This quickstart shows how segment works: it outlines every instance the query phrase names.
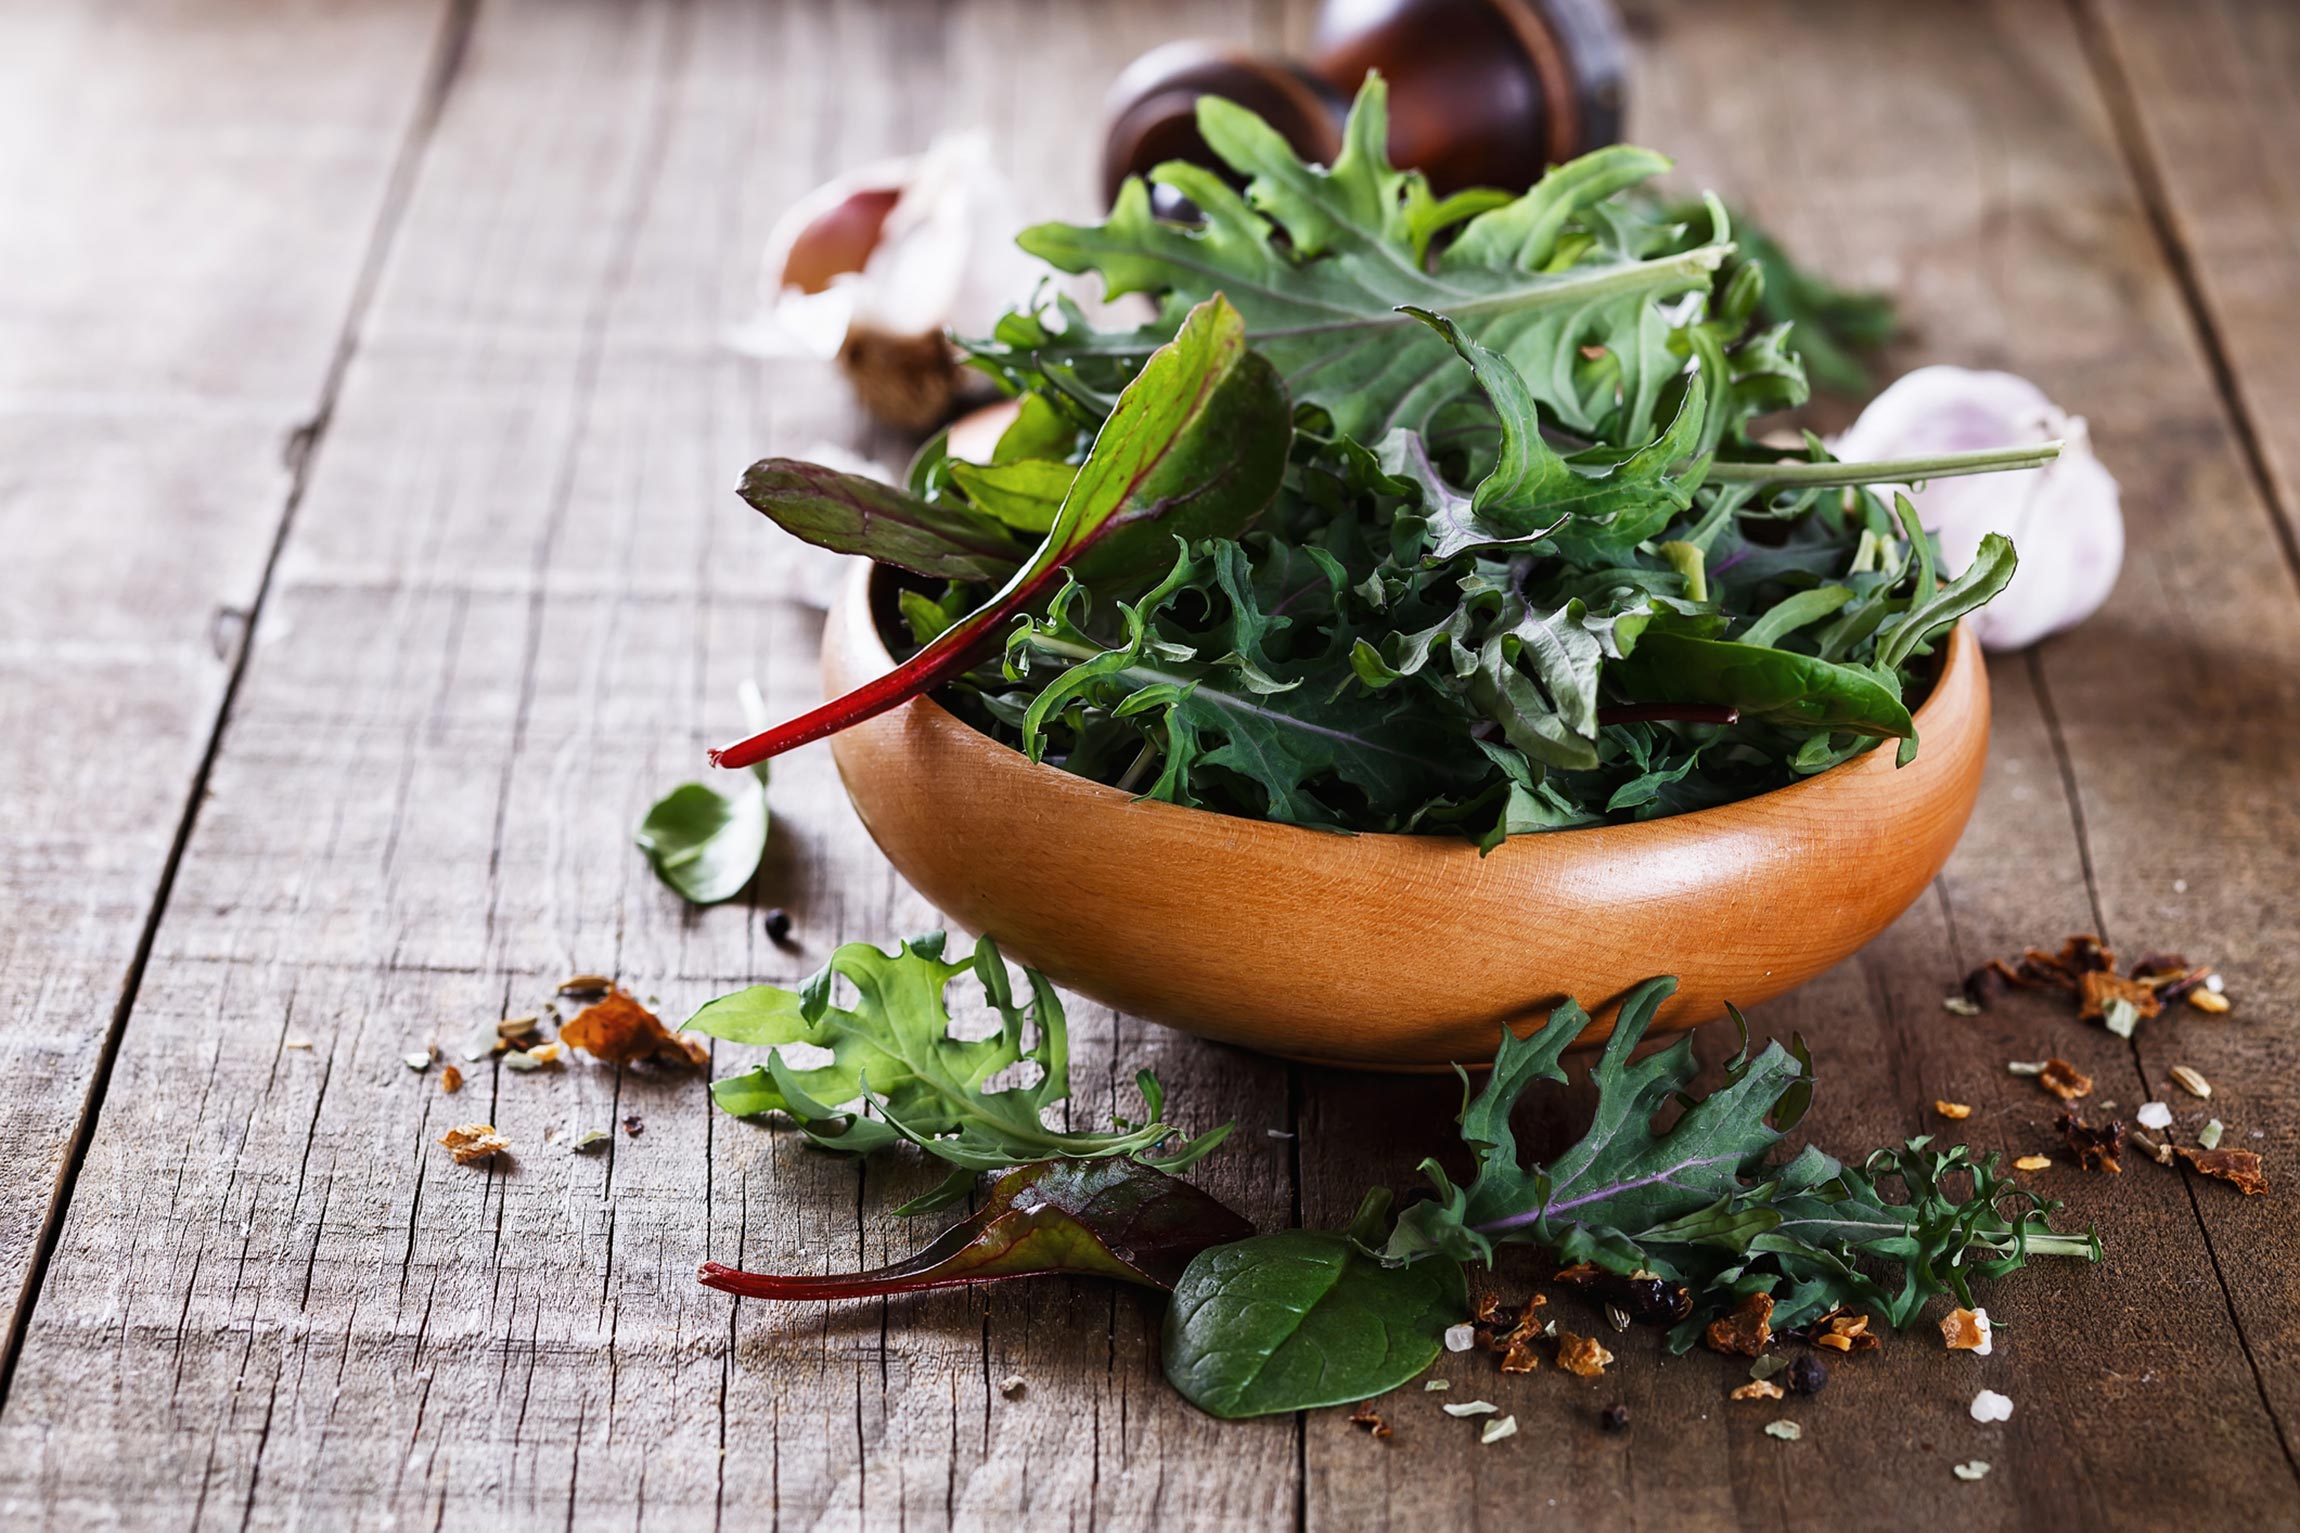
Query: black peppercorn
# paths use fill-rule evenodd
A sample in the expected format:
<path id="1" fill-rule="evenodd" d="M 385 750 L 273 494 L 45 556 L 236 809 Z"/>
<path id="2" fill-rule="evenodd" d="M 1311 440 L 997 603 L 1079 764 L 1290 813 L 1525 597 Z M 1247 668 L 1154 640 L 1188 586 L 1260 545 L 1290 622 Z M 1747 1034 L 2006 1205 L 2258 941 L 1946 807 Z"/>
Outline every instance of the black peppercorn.
<path id="1" fill-rule="evenodd" d="M 1625 1404 L 1616 1403 L 1607 1407 L 1601 1414 L 1601 1421 L 1606 1431 L 1616 1433 L 1625 1431 L 1629 1424 L 1629 1412 Z"/>
<path id="2" fill-rule="evenodd" d="M 1825 1386 L 1829 1377 L 1828 1369 L 1817 1357 L 1807 1354 L 1797 1358 L 1786 1371 L 1787 1386 L 1791 1393 L 1806 1396 L 1817 1395 Z"/>
<path id="3" fill-rule="evenodd" d="M 792 919 L 786 910 L 778 907 L 769 910 L 764 917 L 764 928 L 771 941 L 780 944 L 788 939 L 792 926 Z"/>

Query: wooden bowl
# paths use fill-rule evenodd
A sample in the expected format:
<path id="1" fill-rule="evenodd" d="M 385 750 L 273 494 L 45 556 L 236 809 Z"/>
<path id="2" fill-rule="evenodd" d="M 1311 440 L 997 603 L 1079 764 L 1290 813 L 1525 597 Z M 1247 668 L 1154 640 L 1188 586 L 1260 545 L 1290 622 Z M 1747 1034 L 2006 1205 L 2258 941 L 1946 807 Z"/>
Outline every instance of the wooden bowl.
<path id="1" fill-rule="evenodd" d="M 1653 1030 L 1685 1029 L 1783 993 L 1855 952 L 1911 905 L 1944 864 L 1973 808 L 1985 759 L 1990 697 L 1976 642 L 1961 628 L 1952 636 L 1941 678 L 1915 715 L 1923 750 L 1905 770 L 1886 747 L 1801 783 L 1730 805 L 1653 821 L 1516 837 L 1483 858 L 1470 844 L 1442 836 L 1336 834 L 1146 801 L 1026 758 L 923 698 L 833 737 L 833 755 L 861 819 L 896 869 L 961 927 L 994 935 L 1007 954 L 1116 1009 L 1201 1035 L 1302 1060 L 1364 1068 L 1421 1069 L 1490 1061 L 1499 1024 L 1537 1021 L 1569 994 L 1607 1023 L 1625 989 L 1656 972 L 1681 978 Z M 837 696 L 894 664 L 873 622 L 869 568 L 859 566 L 829 620 L 823 648 L 826 688 Z"/>

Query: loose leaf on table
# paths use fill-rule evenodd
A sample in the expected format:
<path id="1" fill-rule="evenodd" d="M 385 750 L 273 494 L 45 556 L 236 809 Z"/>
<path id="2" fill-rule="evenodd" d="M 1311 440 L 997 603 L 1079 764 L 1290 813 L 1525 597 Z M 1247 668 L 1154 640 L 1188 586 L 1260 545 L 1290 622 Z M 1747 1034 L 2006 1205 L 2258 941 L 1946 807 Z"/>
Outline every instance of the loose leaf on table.
<path id="1" fill-rule="evenodd" d="M 1038 549 L 981 608 L 953 624 L 908 660 L 849 694 L 794 720 L 712 753 L 714 765 L 747 766 L 889 710 L 963 673 L 1007 622 L 1026 611 L 1070 569 L 1089 582 L 1146 580 L 1167 566 L 1174 540 L 1236 535 L 1261 513 L 1280 487 L 1293 434 L 1286 392 L 1270 362 L 1247 348 L 1239 313 L 1217 294 L 1190 311 L 1171 342 L 1159 348 L 1119 397 Z"/>
<path id="2" fill-rule="evenodd" d="M 652 805 L 634 831 L 634 839 L 663 883 L 692 903 L 703 906 L 722 902 L 740 893 L 756 874 L 767 842 L 770 820 L 767 799 L 768 769 L 762 764 L 727 788 L 698 783 L 683 784 Z M 744 712 L 755 728 L 764 723 L 764 702 L 755 683 L 747 681 L 738 689 Z"/>
<path id="3" fill-rule="evenodd" d="M 1044 1160 L 1017 1167 L 998 1178 L 981 1208 L 904 1261 L 868 1272 L 822 1276 L 791 1276 L 744 1272 L 715 1263 L 704 1263 L 699 1275 L 705 1286 L 749 1297 L 801 1300 L 828 1300 L 902 1293 L 987 1281 L 1057 1273 L 1106 1277 L 1170 1290 L 1196 1255 L 1213 1246 L 1252 1235 L 1250 1223 L 1207 1193 L 1140 1162 Z"/>
<path id="4" fill-rule="evenodd" d="M 984 583 L 1006 580 L 1030 555 L 1030 545 L 995 519 L 953 504 L 931 502 L 867 477 L 793 459 L 773 458 L 754 463 L 746 472 L 739 491 L 745 501 L 787 531 L 812 544 L 845 554 L 862 556 L 930 578 Z"/>
<path id="5" fill-rule="evenodd" d="M 1581 1140 L 1546 1166 L 1521 1162 L 1509 1116 L 1533 1080 L 1564 1080 L 1559 1058 L 1590 1018 L 1570 1001 L 1527 1039 L 1504 1031 L 1488 1084 L 1462 1108 L 1461 1131 L 1478 1164 L 1470 1185 L 1456 1186 L 1434 1159 L 1423 1164 L 1436 1195 L 1402 1212 L 1384 1254 L 1409 1263 L 1433 1252 L 1449 1260 L 1488 1260 L 1503 1242 L 1538 1243 L 1567 1264 L 1587 1262 L 1615 1274 L 1651 1274 L 1689 1287 L 1696 1308 L 1673 1335 L 1673 1345 L 1690 1346 L 1705 1317 L 1756 1291 L 1773 1295 L 1775 1327 L 1785 1329 L 1840 1305 L 1874 1309 L 1897 1326 L 1909 1323 L 1929 1299 L 1948 1293 L 1969 1304 L 1969 1276 L 2002 1276 L 2034 1254 L 2099 1257 L 2096 1240 L 2051 1231 L 2045 1216 L 2055 1207 L 1996 1175 L 1994 1155 L 1975 1161 L 1962 1145 L 1936 1152 L 1924 1138 L 1878 1152 L 1857 1170 L 1809 1145 L 1786 1165 L 1768 1169 L 1765 1157 L 1811 1101 L 1812 1077 L 1801 1041 L 1751 1054 L 1747 1044 L 1726 1066 L 1724 1084 L 1702 1097 L 1690 1090 L 1699 1071 L 1690 1036 L 1641 1059 L 1635 1053 L 1674 979 L 1648 979 L 1625 997 L 1613 1032 L 1589 1075 L 1599 1097 L 1591 1126 Z M 1684 1108 L 1666 1128 L 1656 1128 L 1657 1115 L 1675 1102 Z M 1879 1185 L 1897 1185 L 1904 1201 L 1887 1201 Z"/>
<path id="6" fill-rule="evenodd" d="M 1458 1263 L 1442 1257 L 1395 1267 L 1369 1256 L 1349 1234 L 1292 1229 L 1213 1248 L 1195 1257 L 1176 1285 L 1163 1329 L 1166 1376 L 1185 1397 L 1214 1416 L 1235 1419 L 1354 1402 L 1396 1387 L 1422 1372 L 1440 1354 L 1445 1330 L 1466 1316 L 1466 1289 Z"/>
<path id="7" fill-rule="evenodd" d="M 1243 197 L 1217 173 L 1177 161 L 1155 167 L 1151 178 L 1195 203 L 1204 221 L 1195 228 L 1157 218 L 1143 182 L 1128 180 L 1103 225 L 1039 224 L 1019 237 L 1024 249 L 1066 272 L 1099 272 L 1109 295 L 1146 292 L 1161 301 L 1161 319 L 1133 333 L 1027 323 L 975 351 L 991 365 L 1041 375 L 1048 366 L 1121 369 L 1168 335 L 1182 308 L 1220 292 L 1243 313 L 1248 341 L 1272 359 L 1299 400 L 1325 407 L 1339 433 L 1372 443 L 1394 427 L 1420 429 L 1464 388 L 1447 343 L 1400 309 L 1406 305 L 1444 314 L 1517 367 L 1546 411 L 1570 430 L 1647 441 L 1659 393 L 1684 360 L 1668 353 L 1659 307 L 1686 292 L 1705 288 L 1731 248 L 1721 241 L 1663 250 L 1681 231 L 1654 227 L 1634 246 L 1588 239 L 1570 227 L 1611 196 L 1669 168 L 1660 154 L 1613 145 L 1554 169 L 1523 196 L 1434 199 L 1421 172 L 1397 170 L 1389 161 L 1386 85 L 1370 73 L 1344 126 L 1342 148 L 1330 170 L 1303 163 L 1265 121 L 1215 95 L 1199 98 L 1196 123 L 1206 145 L 1248 185 Z M 1432 243 L 1449 231 L 1454 237 L 1432 260 Z"/>
<path id="8" fill-rule="evenodd" d="M 1059 997 L 1044 975 L 1026 969 L 1029 1003 L 1018 1005 L 1003 959 L 991 939 L 980 940 L 970 958 L 947 961 L 941 932 L 906 941 L 891 955 L 867 943 L 847 943 L 797 992 L 761 984 L 711 1001 L 688 1022 L 689 1029 L 740 1044 L 779 1046 L 767 1064 L 712 1084 L 719 1106 L 741 1117 L 781 1111 L 823 1147 L 862 1154 L 905 1139 L 956 1168 L 948 1184 L 902 1210 L 914 1213 L 965 1197 L 974 1173 L 1044 1158 L 1135 1157 L 1163 1169 L 1178 1170 L 1210 1151 L 1229 1133 L 1226 1125 L 1160 1155 L 1178 1131 L 1160 1119 L 1164 1096 L 1154 1075 L 1138 1074 L 1150 1121 L 1095 1133 L 1046 1128 L 1044 1111 L 1069 1095 L 1067 1025 Z M 971 1042 L 951 1037 L 945 990 L 952 980 L 971 971 L 1001 1023 L 997 1034 Z M 778 1049 L 791 1043 L 829 1049 L 833 1058 L 812 1067 L 792 1065 Z M 1036 1067 L 1035 1079 L 991 1090 L 992 1079 L 1024 1063 Z M 851 1009 L 832 1004 L 834 980 L 844 977 L 858 993 Z M 876 1118 L 847 1107 L 859 1099 L 877 1110 Z"/>
<path id="9" fill-rule="evenodd" d="M 1624 696 L 1635 702 L 1673 705 L 1710 704 L 1736 708 L 1743 716 L 1880 738 L 1906 738 L 1914 734 L 1913 720 L 1895 690 L 1873 670 L 1758 645 L 1665 632 L 1644 634 L 1635 652 L 1611 671 Z"/>

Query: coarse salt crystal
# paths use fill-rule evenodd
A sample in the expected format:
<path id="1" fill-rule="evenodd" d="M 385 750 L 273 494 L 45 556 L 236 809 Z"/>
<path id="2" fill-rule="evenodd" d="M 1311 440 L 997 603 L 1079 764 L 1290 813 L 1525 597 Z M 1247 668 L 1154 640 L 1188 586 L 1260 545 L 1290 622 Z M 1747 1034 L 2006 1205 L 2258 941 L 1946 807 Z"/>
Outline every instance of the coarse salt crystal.
<path id="1" fill-rule="evenodd" d="M 1444 1333 L 1444 1342 L 1448 1352 L 1464 1352 L 1470 1350 L 1475 1344 L 1475 1328 L 1473 1324 L 1464 1322 L 1447 1328 Z"/>
<path id="2" fill-rule="evenodd" d="M 2013 1403 L 2010 1398 L 1993 1390 L 1983 1389 L 1974 1398 L 1970 1407 L 1970 1414 L 1975 1421 L 1986 1424 L 2008 1420 L 2013 1411 Z"/>
<path id="3" fill-rule="evenodd" d="M 2168 1105 L 2160 1101 L 2151 1101 L 2141 1105 L 2136 1114 L 2136 1120 L 2141 1127 L 2162 1131 L 2173 1123 L 2173 1115 Z"/>

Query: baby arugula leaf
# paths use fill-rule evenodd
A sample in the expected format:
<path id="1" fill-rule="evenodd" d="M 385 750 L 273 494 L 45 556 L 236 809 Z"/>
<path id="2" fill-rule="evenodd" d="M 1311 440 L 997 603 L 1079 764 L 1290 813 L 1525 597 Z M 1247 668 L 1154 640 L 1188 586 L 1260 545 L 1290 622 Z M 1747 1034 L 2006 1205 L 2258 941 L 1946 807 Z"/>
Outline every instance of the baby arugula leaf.
<path id="1" fill-rule="evenodd" d="M 1203 215 L 1195 227 L 1156 218 L 1146 186 L 1129 179 L 1103 225 L 1040 224 L 1019 236 L 1024 249 L 1066 272 L 1100 272 L 1109 296 L 1142 291 L 1161 300 L 1161 318 L 1136 332 L 1027 324 L 1028 345 L 983 343 L 977 357 L 1010 371 L 1126 365 L 1170 334 L 1183 307 L 1220 292 L 1244 315 L 1248 342 L 1271 357 L 1298 399 L 1325 407 L 1339 433 L 1370 443 L 1395 427 L 1419 429 L 1462 388 L 1447 345 L 1403 310 L 1406 305 L 1443 314 L 1516 365 L 1545 409 L 1569 429 L 1617 440 L 1647 441 L 1661 388 L 1683 363 L 1668 352 L 1658 306 L 1707 285 L 1731 248 L 1721 240 L 1658 253 L 1568 236 L 1569 225 L 1607 198 L 1668 168 L 1668 160 L 1648 150 L 1614 145 L 1556 168 L 1525 194 L 1492 207 L 1489 199 L 1435 201 L 1422 175 L 1390 164 L 1385 84 L 1369 73 L 1343 129 L 1343 147 L 1330 170 L 1304 164 L 1264 120 L 1216 95 L 1199 98 L 1196 125 L 1210 149 L 1248 183 L 1243 197 L 1217 173 L 1178 162 L 1156 166 L 1151 178 L 1188 198 Z M 1459 231 L 1433 262 L 1430 245 L 1449 226 Z M 1681 237 L 1676 228 L 1652 231 L 1652 246 Z"/>
<path id="2" fill-rule="evenodd" d="M 945 961 L 943 933 L 906 941 L 892 955 L 865 943 L 847 943 L 796 992 L 761 984 L 707 1003 L 686 1028 L 737 1043 L 778 1047 L 768 1064 L 712 1084 L 717 1104 L 740 1117 L 782 1111 L 823 1147 L 863 1154 L 903 1139 L 956 1168 L 947 1185 L 900 1210 L 915 1213 L 964 1197 L 976 1173 L 1035 1159 L 1130 1157 L 1178 1171 L 1213 1149 L 1230 1132 L 1227 1124 L 1160 1156 L 1177 1131 L 1159 1119 L 1163 1092 L 1148 1071 L 1138 1077 L 1152 1121 L 1096 1133 L 1046 1128 L 1044 1112 L 1069 1094 L 1066 1022 L 1058 994 L 1042 974 L 1025 969 L 1031 1000 L 1019 1006 L 997 945 L 984 937 L 967 960 Z M 971 1041 L 952 1038 L 944 994 L 951 980 L 971 970 L 1001 1023 L 997 1034 Z M 779 1050 L 790 1043 L 831 1050 L 828 1063 L 793 1066 Z M 1035 1067 L 1035 1079 L 992 1089 L 993 1078 L 1022 1064 Z M 844 977 L 859 993 L 851 1009 L 832 1004 L 834 980 Z M 875 1119 L 847 1105 L 861 1100 L 877 1111 Z"/>
<path id="3" fill-rule="evenodd" d="M 1997 1175 L 1994 1156 L 1976 1160 L 1962 1146 L 1935 1152 L 1924 1138 L 1880 1151 L 1857 1172 L 1811 1146 L 1780 1168 L 1767 1169 L 1766 1155 L 1809 1105 L 1813 1080 L 1801 1039 L 1751 1055 L 1742 1018 L 1743 1049 L 1727 1064 L 1725 1083 L 1703 1097 L 1690 1091 L 1699 1069 L 1689 1037 L 1640 1060 L 1635 1052 L 1675 979 L 1646 980 L 1624 999 L 1614 1031 L 1589 1075 L 1599 1097 L 1590 1130 L 1547 1166 L 1521 1163 L 1508 1118 L 1525 1090 L 1536 1079 L 1563 1080 L 1561 1054 L 1590 1022 L 1582 1008 L 1569 1001 L 1528 1039 L 1504 1032 L 1489 1083 L 1463 1106 L 1460 1129 L 1478 1164 L 1471 1184 L 1457 1187 L 1434 1160 L 1423 1163 L 1437 1195 L 1402 1212 L 1385 1250 L 1387 1260 L 1490 1260 L 1499 1243 L 1539 1243 L 1565 1263 L 1587 1262 L 1619 1274 L 1648 1273 L 1691 1288 L 1696 1311 L 1673 1335 L 1673 1346 L 1690 1346 L 1704 1318 L 1753 1291 L 1774 1295 L 1773 1324 L 1785 1329 L 1842 1304 L 1875 1310 L 1897 1326 L 1911 1322 L 1928 1300 L 1948 1293 L 1969 1304 L 1969 1275 L 2002 1276 L 2034 1254 L 2099 1258 L 2097 1240 L 2051 1231 L 2046 1216 L 2054 1207 Z M 1656 1128 L 1657 1114 L 1674 1102 L 1683 1110 L 1666 1128 Z M 1904 1200 L 1888 1202 L 1880 1186 L 1897 1182 Z"/>
<path id="4" fill-rule="evenodd" d="M 944 630 L 911 658 L 851 693 L 782 725 L 711 753 L 715 766 L 747 766 L 887 711 L 964 673 L 1007 623 L 1028 610 L 1071 569 L 1088 582 L 1126 583 L 1148 578 L 1164 568 L 1173 540 L 1236 535 L 1260 514 L 1280 488 L 1293 432 L 1286 393 L 1269 361 L 1246 348 L 1243 321 L 1219 294 L 1192 308 L 1171 341 L 1157 350 L 1120 397 L 1074 477 L 1042 544 L 981 607 Z"/>
<path id="5" fill-rule="evenodd" d="M 1103 1277 L 1170 1290 L 1200 1251 L 1252 1235 L 1251 1224 L 1207 1193 L 1138 1161 L 1120 1160 L 1076 1161 L 1055 1159 L 1018 1166 L 995 1181 L 981 1208 L 904 1261 L 867 1272 L 821 1276 L 788 1276 L 747 1272 L 705 1262 L 698 1276 L 705 1286 L 748 1297 L 797 1300 L 831 1300 L 905 1293 L 987 1281 L 1057 1273 Z"/>

